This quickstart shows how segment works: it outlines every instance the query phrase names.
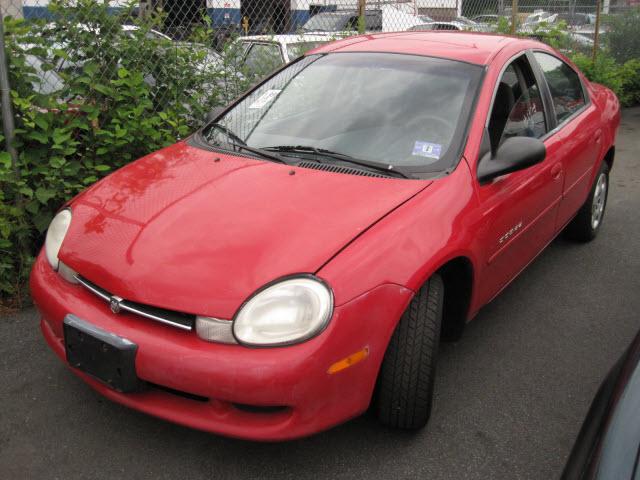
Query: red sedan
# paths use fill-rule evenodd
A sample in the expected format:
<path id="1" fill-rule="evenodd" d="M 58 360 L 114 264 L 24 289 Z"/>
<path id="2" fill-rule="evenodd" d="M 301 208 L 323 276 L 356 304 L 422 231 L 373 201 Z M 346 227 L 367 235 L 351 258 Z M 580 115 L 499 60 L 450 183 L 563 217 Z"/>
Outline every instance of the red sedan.
<path id="1" fill-rule="evenodd" d="M 588 81 L 564 56 L 536 41 L 472 33 L 406 32 L 359 36 L 323 46 L 283 68 L 224 110 L 192 137 L 139 160 L 105 178 L 69 202 L 53 220 L 31 276 L 32 294 L 42 314 L 41 327 L 49 346 L 79 376 L 104 396 L 135 409 L 188 426 L 230 436 L 261 440 L 281 440 L 308 435 L 341 423 L 371 408 L 385 425 L 414 429 L 425 425 L 430 415 L 439 338 L 458 339 L 465 325 L 562 231 L 579 242 L 594 239 L 602 225 L 620 115 L 618 102 L 612 91 Z"/>

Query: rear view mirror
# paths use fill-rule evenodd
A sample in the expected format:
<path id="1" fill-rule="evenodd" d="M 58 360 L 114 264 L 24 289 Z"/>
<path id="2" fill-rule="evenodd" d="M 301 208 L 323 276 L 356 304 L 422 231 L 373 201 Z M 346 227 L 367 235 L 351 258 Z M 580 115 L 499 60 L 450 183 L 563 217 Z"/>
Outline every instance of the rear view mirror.
<path id="1" fill-rule="evenodd" d="M 543 142 L 539 139 L 527 137 L 511 137 L 506 140 L 500 145 L 495 153 L 489 151 L 482 156 L 479 163 L 477 173 L 478 179 L 480 183 L 485 183 L 506 174 L 528 168 L 543 161 L 546 156 L 546 148 Z"/>

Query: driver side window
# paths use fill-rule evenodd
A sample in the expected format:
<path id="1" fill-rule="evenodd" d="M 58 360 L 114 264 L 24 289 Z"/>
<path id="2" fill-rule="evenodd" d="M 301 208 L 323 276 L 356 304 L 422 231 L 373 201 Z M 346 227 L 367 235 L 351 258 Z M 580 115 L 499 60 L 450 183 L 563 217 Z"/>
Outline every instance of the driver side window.
<path id="1" fill-rule="evenodd" d="M 489 121 L 488 127 L 492 150 L 495 151 L 508 138 L 518 136 L 541 138 L 548 131 L 541 95 L 532 70 L 525 56 L 521 56 L 510 64 L 505 70 L 498 85 Z"/>

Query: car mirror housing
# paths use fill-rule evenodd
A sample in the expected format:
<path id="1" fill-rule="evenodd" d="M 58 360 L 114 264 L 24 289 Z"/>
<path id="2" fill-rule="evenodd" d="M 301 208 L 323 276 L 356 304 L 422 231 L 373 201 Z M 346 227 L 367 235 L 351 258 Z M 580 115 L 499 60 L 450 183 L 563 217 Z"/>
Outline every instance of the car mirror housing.
<path id="1" fill-rule="evenodd" d="M 491 151 L 485 153 L 481 158 L 478 166 L 477 175 L 480 183 L 486 183 L 500 176 L 513 172 L 528 168 L 543 161 L 546 156 L 546 148 L 543 142 L 539 139 L 527 137 L 511 137 L 504 141 L 493 154 Z"/>

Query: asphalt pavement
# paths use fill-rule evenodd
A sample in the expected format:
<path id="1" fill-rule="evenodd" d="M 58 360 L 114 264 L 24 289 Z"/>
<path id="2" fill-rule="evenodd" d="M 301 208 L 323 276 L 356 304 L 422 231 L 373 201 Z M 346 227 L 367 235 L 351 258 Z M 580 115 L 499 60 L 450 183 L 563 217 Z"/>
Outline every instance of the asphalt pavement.
<path id="1" fill-rule="evenodd" d="M 102 398 L 66 369 L 41 338 L 35 309 L 0 317 L 0 479 L 134 478 L 138 479 L 317 478 L 541 479 L 558 478 L 591 400 L 604 376 L 640 327 L 640 108 L 625 110 L 617 144 L 617 157 L 612 176 L 608 207 L 601 235 L 591 244 L 578 245 L 559 238 L 468 326 L 461 341 L 441 346 L 433 418 L 425 430 L 413 433 L 385 429 L 368 414 L 314 437 L 280 444 L 263 444 L 229 439 L 177 426 L 136 412 Z"/>

